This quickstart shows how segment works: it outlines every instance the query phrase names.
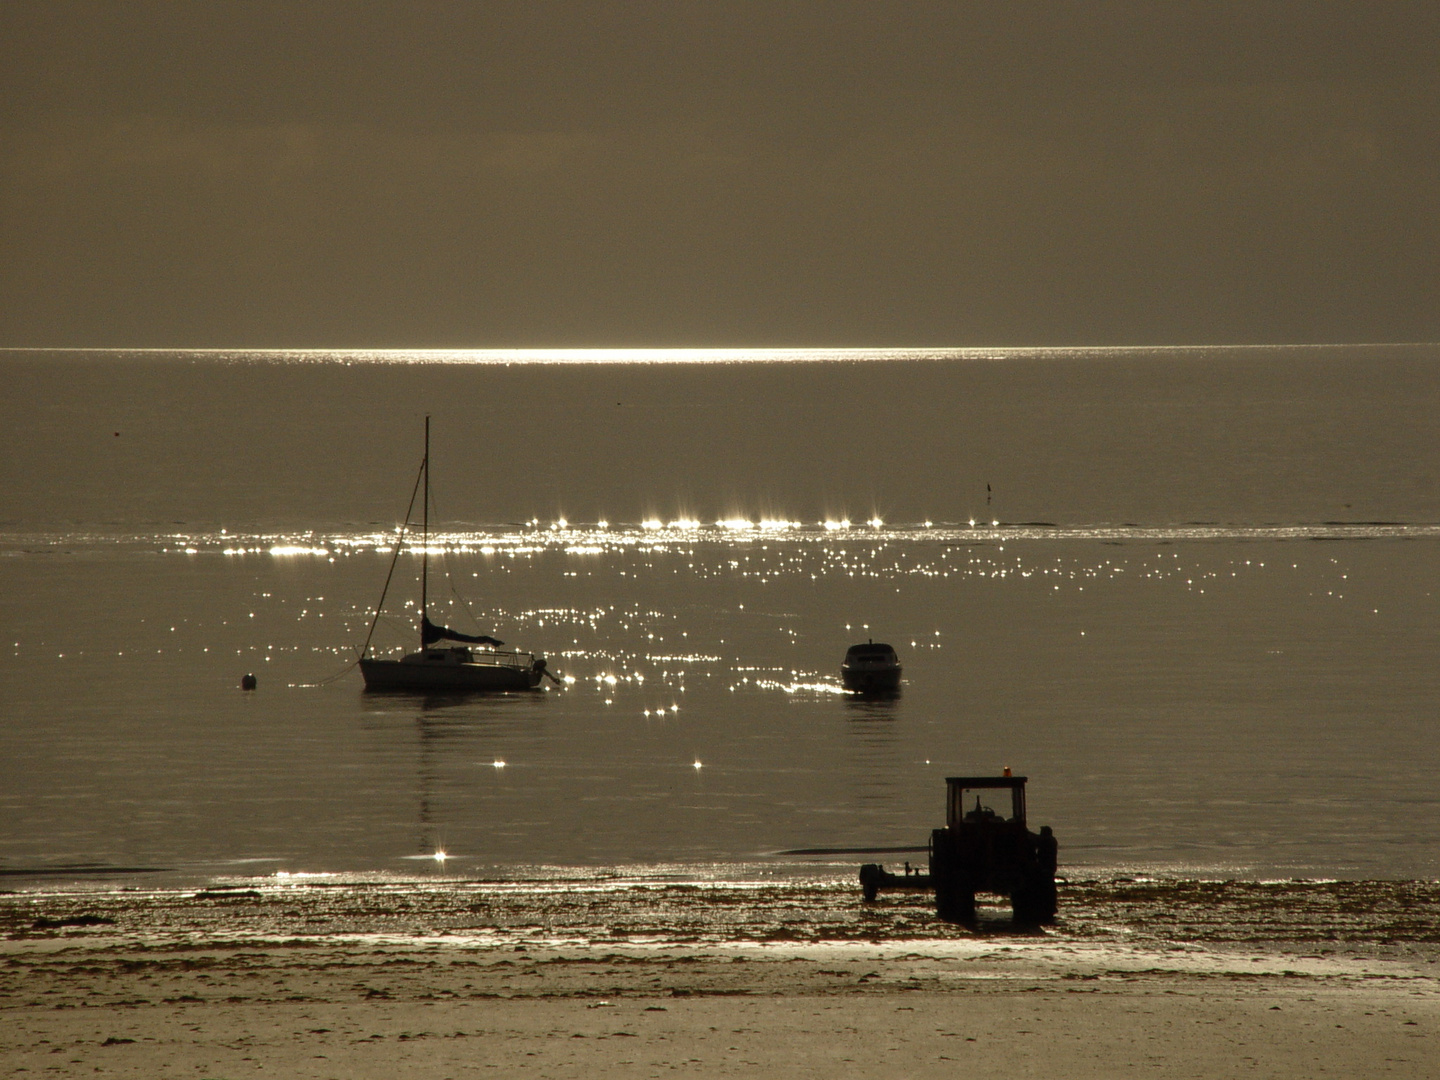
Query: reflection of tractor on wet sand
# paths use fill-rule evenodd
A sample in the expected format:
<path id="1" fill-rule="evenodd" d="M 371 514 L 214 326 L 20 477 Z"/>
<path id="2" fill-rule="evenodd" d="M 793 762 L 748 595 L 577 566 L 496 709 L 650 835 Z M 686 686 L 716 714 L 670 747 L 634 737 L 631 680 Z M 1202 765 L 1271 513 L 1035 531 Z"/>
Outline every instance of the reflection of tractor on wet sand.
<path id="1" fill-rule="evenodd" d="M 1053 922 L 1058 907 L 1055 880 L 1058 845 L 1048 825 L 1035 834 L 1026 825 L 1025 786 L 1027 777 L 1011 776 L 1008 769 L 1002 777 L 948 777 L 946 826 L 932 831 L 929 849 L 929 874 L 889 875 L 880 864 L 866 864 L 859 873 L 865 898 L 871 901 L 883 889 L 934 889 L 938 916 L 948 921 L 965 923 L 974 922 L 976 893 L 1000 894 L 1011 899 L 1016 923 L 1031 925 Z"/>

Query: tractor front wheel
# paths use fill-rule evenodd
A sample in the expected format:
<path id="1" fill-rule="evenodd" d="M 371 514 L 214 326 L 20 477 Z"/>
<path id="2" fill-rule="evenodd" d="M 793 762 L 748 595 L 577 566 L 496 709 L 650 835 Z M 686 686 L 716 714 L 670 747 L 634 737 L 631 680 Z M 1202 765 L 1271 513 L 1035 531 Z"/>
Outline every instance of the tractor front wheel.
<path id="1" fill-rule="evenodd" d="M 943 886 L 936 884 L 936 914 L 943 920 L 954 923 L 969 924 L 974 923 L 976 917 L 974 892 L 957 886 Z"/>

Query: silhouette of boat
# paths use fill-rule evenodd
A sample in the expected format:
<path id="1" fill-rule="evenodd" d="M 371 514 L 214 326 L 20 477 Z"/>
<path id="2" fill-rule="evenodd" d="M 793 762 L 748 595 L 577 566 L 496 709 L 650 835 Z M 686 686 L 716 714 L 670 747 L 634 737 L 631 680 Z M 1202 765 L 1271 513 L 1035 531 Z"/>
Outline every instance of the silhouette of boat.
<path id="1" fill-rule="evenodd" d="M 842 683 L 845 689 L 854 693 L 869 695 L 892 694 L 898 692 L 903 669 L 893 647 L 884 643 L 871 642 L 853 645 L 848 649 L 841 667 Z"/>
<path id="2" fill-rule="evenodd" d="M 467 635 L 432 622 L 428 616 L 428 513 L 430 498 L 429 469 L 429 416 L 425 419 L 425 447 L 416 487 L 417 492 L 423 485 L 420 650 L 395 661 L 369 657 L 370 645 L 411 520 L 415 491 L 397 542 L 396 551 L 359 662 L 367 691 L 399 691 L 437 693 L 498 692 L 536 689 L 544 675 L 560 682 L 547 668 L 545 659 L 528 652 L 499 650 L 504 643 L 486 635 Z"/>

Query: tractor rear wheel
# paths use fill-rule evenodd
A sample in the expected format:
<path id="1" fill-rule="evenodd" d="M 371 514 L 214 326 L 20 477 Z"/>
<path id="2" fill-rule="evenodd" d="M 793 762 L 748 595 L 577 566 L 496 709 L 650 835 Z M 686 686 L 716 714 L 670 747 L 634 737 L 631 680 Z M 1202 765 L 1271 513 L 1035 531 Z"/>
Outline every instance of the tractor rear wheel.
<path id="1" fill-rule="evenodd" d="M 1053 922 L 1056 914 L 1056 894 L 1054 880 L 1038 872 L 1028 876 L 1011 896 L 1015 922 L 1022 925 L 1035 926 Z"/>

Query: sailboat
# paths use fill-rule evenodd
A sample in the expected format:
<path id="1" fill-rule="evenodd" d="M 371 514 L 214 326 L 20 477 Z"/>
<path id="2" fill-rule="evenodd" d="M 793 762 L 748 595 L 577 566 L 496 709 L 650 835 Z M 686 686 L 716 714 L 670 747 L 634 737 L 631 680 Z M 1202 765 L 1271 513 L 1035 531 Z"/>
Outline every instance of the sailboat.
<path id="1" fill-rule="evenodd" d="M 367 691 L 399 691 L 437 693 L 497 692 L 537 689 L 543 676 L 560 682 L 547 668 L 545 659 L 528 652 L 501 651 L 502 642 L 486 635 L 467 635 L 437 624 L 428 618 L 428 542 L 430 419 L 426 416 L 424 453 L 415 488 L 423 488 L 421 564 L 420 649 L 397 660 L 380 659 L 369 656 L 371 642 L 410 523 L 416 491 L 412 495 L 387 578 L 358 661 Z"/>

